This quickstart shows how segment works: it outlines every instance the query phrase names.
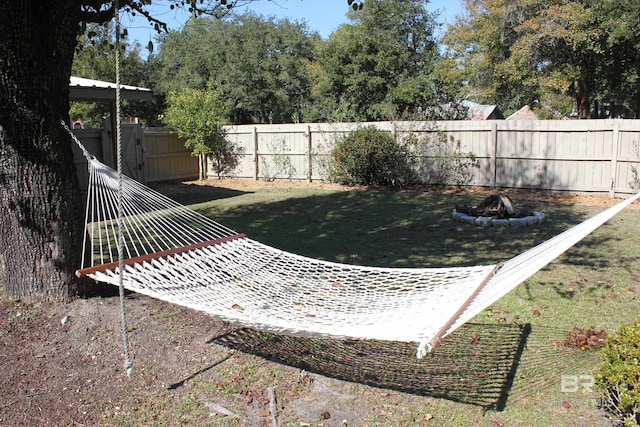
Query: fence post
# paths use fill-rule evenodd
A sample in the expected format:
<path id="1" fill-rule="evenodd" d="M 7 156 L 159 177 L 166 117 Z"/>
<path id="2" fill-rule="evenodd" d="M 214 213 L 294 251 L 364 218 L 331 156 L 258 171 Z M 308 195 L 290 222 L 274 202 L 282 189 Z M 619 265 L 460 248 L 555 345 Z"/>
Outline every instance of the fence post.
<path id="1" fill-rule="evenodd" d="M 306 137 L 307 137 L 308 160 L 308 174 L 307 179 L 308 177 L 308 182 L 312 182 L 313 170 L 313 155 L 312 138 L 311 129 L 310 125 L 307 125 Z"/>
<path id="2" fill-rule="evenodd" d="M 490 138 L 492 146 L 491 165 L 491 188 L 495 190 L 497 183 L 497 160 L 498 144 L 498 140 L 497 125 L 495 121 L 491 122 Z"/>
<path id="3" fill-rule="evenodd" d="M 620 119 L 615 119 L 613 123 L 612 139 L 611 150 L 611 166 L 610 164 L 611 172 L 611 187 L 609 191 L 609 195 L 611 198 L 615 197 L 616 189 L 616 178 L 618 163 L 618 151 L 620 132 Z"/>
<path id="4" fill-rule="evenodd" d="M 257 127 L 253 127 L 253 139 L 254 145 L 253 149 L 254 175 L 254 180 L 258 180 L 259 178 L 259 163 L 258 140 L 258 136 Z"/>

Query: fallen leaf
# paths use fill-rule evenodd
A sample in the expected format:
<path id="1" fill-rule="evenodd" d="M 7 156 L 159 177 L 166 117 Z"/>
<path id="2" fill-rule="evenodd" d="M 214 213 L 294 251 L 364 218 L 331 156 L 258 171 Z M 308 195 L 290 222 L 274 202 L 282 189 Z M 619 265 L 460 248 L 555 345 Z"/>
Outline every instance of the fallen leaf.
<path id="1" fill-rule="evenodd" d="M 561 403 L 563 407 L 567 409 L 571 408 L 571 407 L 570 403 L 564 400 Z"/>
<path id="2" fill-rule="evenodd" d="M 270 416 L 270 412 L 266 410 L 262 410 L 258 412 L 258 416 L 262 417 L 266 417 Z"/>
<path id="3" fill-rule="evenodd" d="M 504 427 L 504 423 L 500 421 L 496 420 L 491 420 L 492 424 L 498 427 Z"/>
<path id="4" fill-rule="evenodd" d="M 244 309 L 243 307 L 238 304 L 234 304 L 233 303 L 232 308 L 239 311 L 243 311 Z"/>
<path id="5" fill-rule="evenodd" d="M 533 309 L 533 315 L 537 316 L 541 315 L 541 312 L 539 310 L 535 309 L 534 311 Z"/>

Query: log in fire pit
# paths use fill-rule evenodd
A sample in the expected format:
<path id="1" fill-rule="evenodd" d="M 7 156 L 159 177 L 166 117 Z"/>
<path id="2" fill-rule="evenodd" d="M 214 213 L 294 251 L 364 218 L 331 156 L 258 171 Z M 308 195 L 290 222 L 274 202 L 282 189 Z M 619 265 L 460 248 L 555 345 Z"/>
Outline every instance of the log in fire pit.
<path id="1" fill-rule="evenodd" d="M 473 224 L 481 226 L 522 226 L 542 223 L 545 217 L 543 213 L 525 208 L 516 208 L 514 204 L 508 196 L 501 194 L 486 197 L 483 202 L 476 206 L 456 206 L 453 212 L 453 217 L 456 221 Z"/>

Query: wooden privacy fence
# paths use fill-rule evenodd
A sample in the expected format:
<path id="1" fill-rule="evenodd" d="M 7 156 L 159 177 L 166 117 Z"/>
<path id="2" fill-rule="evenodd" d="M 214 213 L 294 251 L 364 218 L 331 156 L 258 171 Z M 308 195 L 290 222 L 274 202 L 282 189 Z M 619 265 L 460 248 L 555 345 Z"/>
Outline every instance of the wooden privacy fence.
<path id="1" fill-rule="evenodd" d="M 635 192 L 634 170 L 640 163 L 638 144 L 640 137 L 640 120 L 617 120 L 515 121 L 500 120 L 484 121 L 397 122 L 264 125 L 227 126 L 228 138 L 243 149 L 242 161 L 234 174 L 239 177 L 258 179 L 292 179 L 323 180 L 327 178 L 327 166 L 330 151 L 338 138 L 359 127 L 370 125 L 392 132 L 398 137 L 436 138 L 439 133 L 446 133 L 446 140 L 453 139 L 463 153 L 472 153 L 476 156 L 478 167 L 473 169 L 472 186 L 536 189 L 563 191 L 631 194 Z"/>
<path id="2" fill-rule="evenodd" d="M 472 121 L 404 122 L 301 124 L 227 126 L 228 138 L 242 149 L 241 161 L 232 176 L 255 179 L 326 180 L 329 154 L 337 139 L 360 127 L 371 125 L 391 132 L 399 138 L 435 139 L 444 133 L 447 140 L 453 140 L 463 153 L 474 153 L 478 167 L 472 169 L 471 185 L 489 187 L 539 189 L 543 190 L 606 193 L 611 195 L 635 193 L 635 168 L 640 165 L 639 143 L 640 139 L 640 120 L 618 120 L 525 121 Z M 124 172 L 144 183 L 178 180 L 195 179 L 198 175 L 198 159 L 192 156 L 175 133 L 163 128 L 142 128 L 137 125 L 123 125 Z M 104 129 L 75 131 L 91 153 L 111 166 L 115 166 L 113 136 L 108 126 Z M 81 155 L 77 154 L 76 159 L 81 184 L 86 183 L 86 166 Z M 430 156 L 430 153 L 415 153 L 419 156 Z"/>
<path id="3" fill-rule="evenodd" d="M 185 148 L 184 141 L 178 138 L 176 134 L 169 129 L 163 128 L 144 128 L 136 124 L 124 124 L 122 128 L 123 163 L 123 173 L 145 184 L 155 182 L 198 179 L 198 158 L 191 156 L 191 151 Z M 117 161 L 114 137 L 109 126 L 109 121 L 105 121 L 105 129 L 85 129 L 73 131 L 90 153 L 109 166 L 116 169 Z M 88 182 L 87 164 L 79 149 L 74 144 L 76 168 L 81 189 L 85 189 Z"/>

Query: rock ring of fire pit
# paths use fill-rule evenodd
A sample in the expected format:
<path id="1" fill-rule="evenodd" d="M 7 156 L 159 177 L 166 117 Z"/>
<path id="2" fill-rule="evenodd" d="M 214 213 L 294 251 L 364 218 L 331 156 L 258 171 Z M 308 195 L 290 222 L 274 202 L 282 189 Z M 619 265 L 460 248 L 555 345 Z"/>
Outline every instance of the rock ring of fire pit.
<path id="1" fill-rule="evenodd" d="M 486 227 L 493 226 L 525 226 L 539 224 L 543 222 L 545 218 L 544 213 L 532 210 L 524 209 L 516 209 L 510 198 L 504 195 L 493 195 L 488 197 L 480 204 L 476 206 L 456 206 L 452 213 L 453 219 L 460 222 Z"/>

